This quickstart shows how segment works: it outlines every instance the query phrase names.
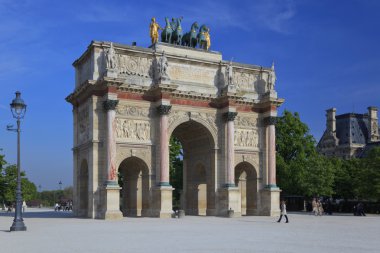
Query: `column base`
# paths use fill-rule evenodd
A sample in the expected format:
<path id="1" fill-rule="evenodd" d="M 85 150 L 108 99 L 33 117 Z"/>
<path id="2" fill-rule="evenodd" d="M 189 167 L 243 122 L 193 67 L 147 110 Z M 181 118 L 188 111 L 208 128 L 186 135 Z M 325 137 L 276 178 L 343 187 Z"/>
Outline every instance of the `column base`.
<path id="1" fill-rule="evenodd" d="M 153 215 L 154 217 L 165 218 L 171 218 L 173 212 L 172 205 L 172 191 L 175 189 L 170 186 L 159 186 L 155 189 L 154 190 L 154 206 Z"/>
<path id="2" fill-rule="evenodd" d="M 276 186 L 277 187 L 272 187 L 268 186 L 261 190 L 260 194 L 261 196 L 261 205 L 259 214 L 261 215 L 268 216 L 276 216 L 280 215 L 280 194 L 281 190 Z"/>
<path id="3" fill-rule="evenodd" d="M 105 199 L 106 197 L 105 205 L 105 209 L 104 213 L 101 218 L 107 220 L 115 220 L 122 219 L 123 215 L 121 211 L 119 206 L 120 204 L 120 191 L 121 187 L 119 187 L 117 183 L 111 182 L 113 183 L 107 182 L 107 184 L 105 188 Z"/>
<path id="4" fill-rule="evenodd" d="M 218 215 L 220 216 L 227 217 L 241 217 L 241 199 L 240 192 L 238 187 L 234 186 L 235 187 L 228 187 L 222 188 L 219 192 L 219 211 Z M 233 211 L 233 213 L 231 216 L 231 211 Z"/>

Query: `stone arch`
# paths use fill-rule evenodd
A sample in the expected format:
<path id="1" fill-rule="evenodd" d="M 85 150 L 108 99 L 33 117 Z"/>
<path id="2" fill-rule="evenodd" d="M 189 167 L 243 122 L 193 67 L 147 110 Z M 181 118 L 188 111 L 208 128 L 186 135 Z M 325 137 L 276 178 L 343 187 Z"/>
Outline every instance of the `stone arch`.
<path id="1" fill-rule="evenodd" d="M 147 164 L 141 159 L 137 157 L 128 157 L 121 162 L 119 166 L 119 182 L 121 187 L 122 187 L 120 196 L 121 198 L 120 204 L 122 212 L 124 216 L 129 216 L 133 217 L 140 216 L 147 216 L 149 212 L 149 170 Z"/>
<path id="2" fill-rule="evenodd" d="M 212 129 L 203 122 L 199 122 L 198 120 L 178 119 L 169 129 L 170 136 L 175 136 L 181 142 L 183 150 L 183 187 L 181 197 L 181 208 L 185 210 L 186 214 L 191 215 L 215 215 L 215 185 L 215 154 L 214 150 L 215 144 L 214 138 L 212 135 Z"/>
<path id="3" fill-rule="evenodd" d="M 257 171 L 251 163 L 245 161 L 241 162 L 235 166 L 235 183 L 239 190 L 240 194 L 240 198 L 241 214 L 244 215 L 252 215 L 256 214 L 257 210 L 258 192 L 257 175 Z"/>
<path id="4" fill-rule="evenodd" d="M 180 125 L 184 123 L 193 121 L 198 123 L 200 124 L 208 130 L 212 138 L 214 148 L 217 148 L 218 144 L 217 140 L 218 140 L 217 136 L 217 132 L 215 128 L 216 127 L 211 126 L 208 122 L 200 118 L 181 117 L 173 121 L 169 126 L 168 131 L 168 135 L 171 136 L 174 130 Z"/>
<path id="5" fill-rule="evenodd" d="M 89 170 L 88 163 L 86 159 L 83 159 L 79 170 L 78 181 L 77 187 L 78 187 L 79 202 L 78 215 L 80 217 L 88 217 L 89 203 Z"/>

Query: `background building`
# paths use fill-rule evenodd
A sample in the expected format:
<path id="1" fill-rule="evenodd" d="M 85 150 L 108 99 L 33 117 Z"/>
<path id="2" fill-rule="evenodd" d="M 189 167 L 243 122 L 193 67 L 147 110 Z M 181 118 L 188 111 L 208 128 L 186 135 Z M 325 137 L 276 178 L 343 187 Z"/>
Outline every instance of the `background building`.
<path id="1" fill-rule="evenodd" d="M 379 145 L 380 146 L 379 136 L 378 115 L 378 109 L 375 107 L 368 107 L 368 113 L 362 114 L 352 113 L 348 113 L 336 116 L 336 108 L 333 108 L 326 110 L 326 129 L 317 146 L 319 152 L 324 155 L 332 158 L 333 156 L 347 159 L 354 157 L 361 157 L 372 147 Z"/>

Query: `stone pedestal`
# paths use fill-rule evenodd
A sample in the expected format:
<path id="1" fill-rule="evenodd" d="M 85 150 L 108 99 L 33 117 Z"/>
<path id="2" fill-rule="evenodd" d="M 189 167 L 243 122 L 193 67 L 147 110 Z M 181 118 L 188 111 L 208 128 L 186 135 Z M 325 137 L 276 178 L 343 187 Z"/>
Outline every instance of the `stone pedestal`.
<path id="1" fill-rule="evenodd" d="M 229 210 L 233 210 L 233 217 L 240 217 L 241 215 L 241 201 L 240 192 L 238 187 L 227 187 L 222 189 L 219 193 L 219 198 L 220 196 L 219 203 L 219 216 L 229 217 Z"/>
<path id="2" fill-rule="evenodd" d="M 113 220 L 122 219 L 123 217 L 121 210 L 120 212 L 119 201 L 119 197 L 120 199 L 119 193 L 121 188 L 117 185 L 107 185 L 105 189 L 106 193 L 105 192 L 106 202 L 106 210 L 105 210 L 103 219 L 109 220 Z"/>
<path id="3" fill-rule="evenodd" d="M 153 211 L 153 215 L 154 217 L 165 218 L 171 218 L 172 212 L 173 212 L 172 205 L 172 191 L 175 189 L 170 186 L 158 186 L 154 191 L 155 206 Z"/>
<path id="4" fill-rule="evenodd" d="M 262 189 L 260 192 L 261 198 L 261 202 L 260 215 L 269 216 L 279 216 L 280 214 L 280 207 L 279 209 L 280 203 L 280 194 L 281 190 L 279 188 L 275 187 L 269 187 Z"/>

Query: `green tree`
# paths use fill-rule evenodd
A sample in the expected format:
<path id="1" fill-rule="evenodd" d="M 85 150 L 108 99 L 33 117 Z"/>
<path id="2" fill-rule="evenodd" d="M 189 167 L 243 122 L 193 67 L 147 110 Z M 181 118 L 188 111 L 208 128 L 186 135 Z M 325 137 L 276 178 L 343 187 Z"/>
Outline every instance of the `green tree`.
<path id="1" fill-rule="evenodd" d="M 362 158 L 360 184 L 359 193 L 359 197 L 372 200 L 380 200 L 380 147 L 376 147 L 369 151 L 367 156 L 364 158 Z"/>
<path id="2" fill-rule="evenodd" d="M 297 112 L 293 114 L 289 111 L 285 110 L 282 116 L 278 117 L 276 125 L 276 144 L 277 174 L 278 184 L 285 194 L 290 194 L 307 196 L 320 195 L 330 195 L 333 193 L 334 173 L 334 164 L 328 159 L 318 154 L 316 150 L 316 143 L 314 138 L 309 132 L 308 126 L 300 120 L 299 114 Z"/>
<path id="3" fill-rule="evenodd" d="M 15 165 L 8 165 L 5 169 L 3 173 L 3 180 L 5 185 L 4 196 L 5 201 L 10 202 L 14 202 L 15 200 L 15 194 L 17 186 L 17 166 Z M 34 183 L 28 180 L 25 176 L 25 172 L 21 172 L 21 183 L 23 200 L 27 201 L 35 199 L 37 196 L 37 188 Z"/>

